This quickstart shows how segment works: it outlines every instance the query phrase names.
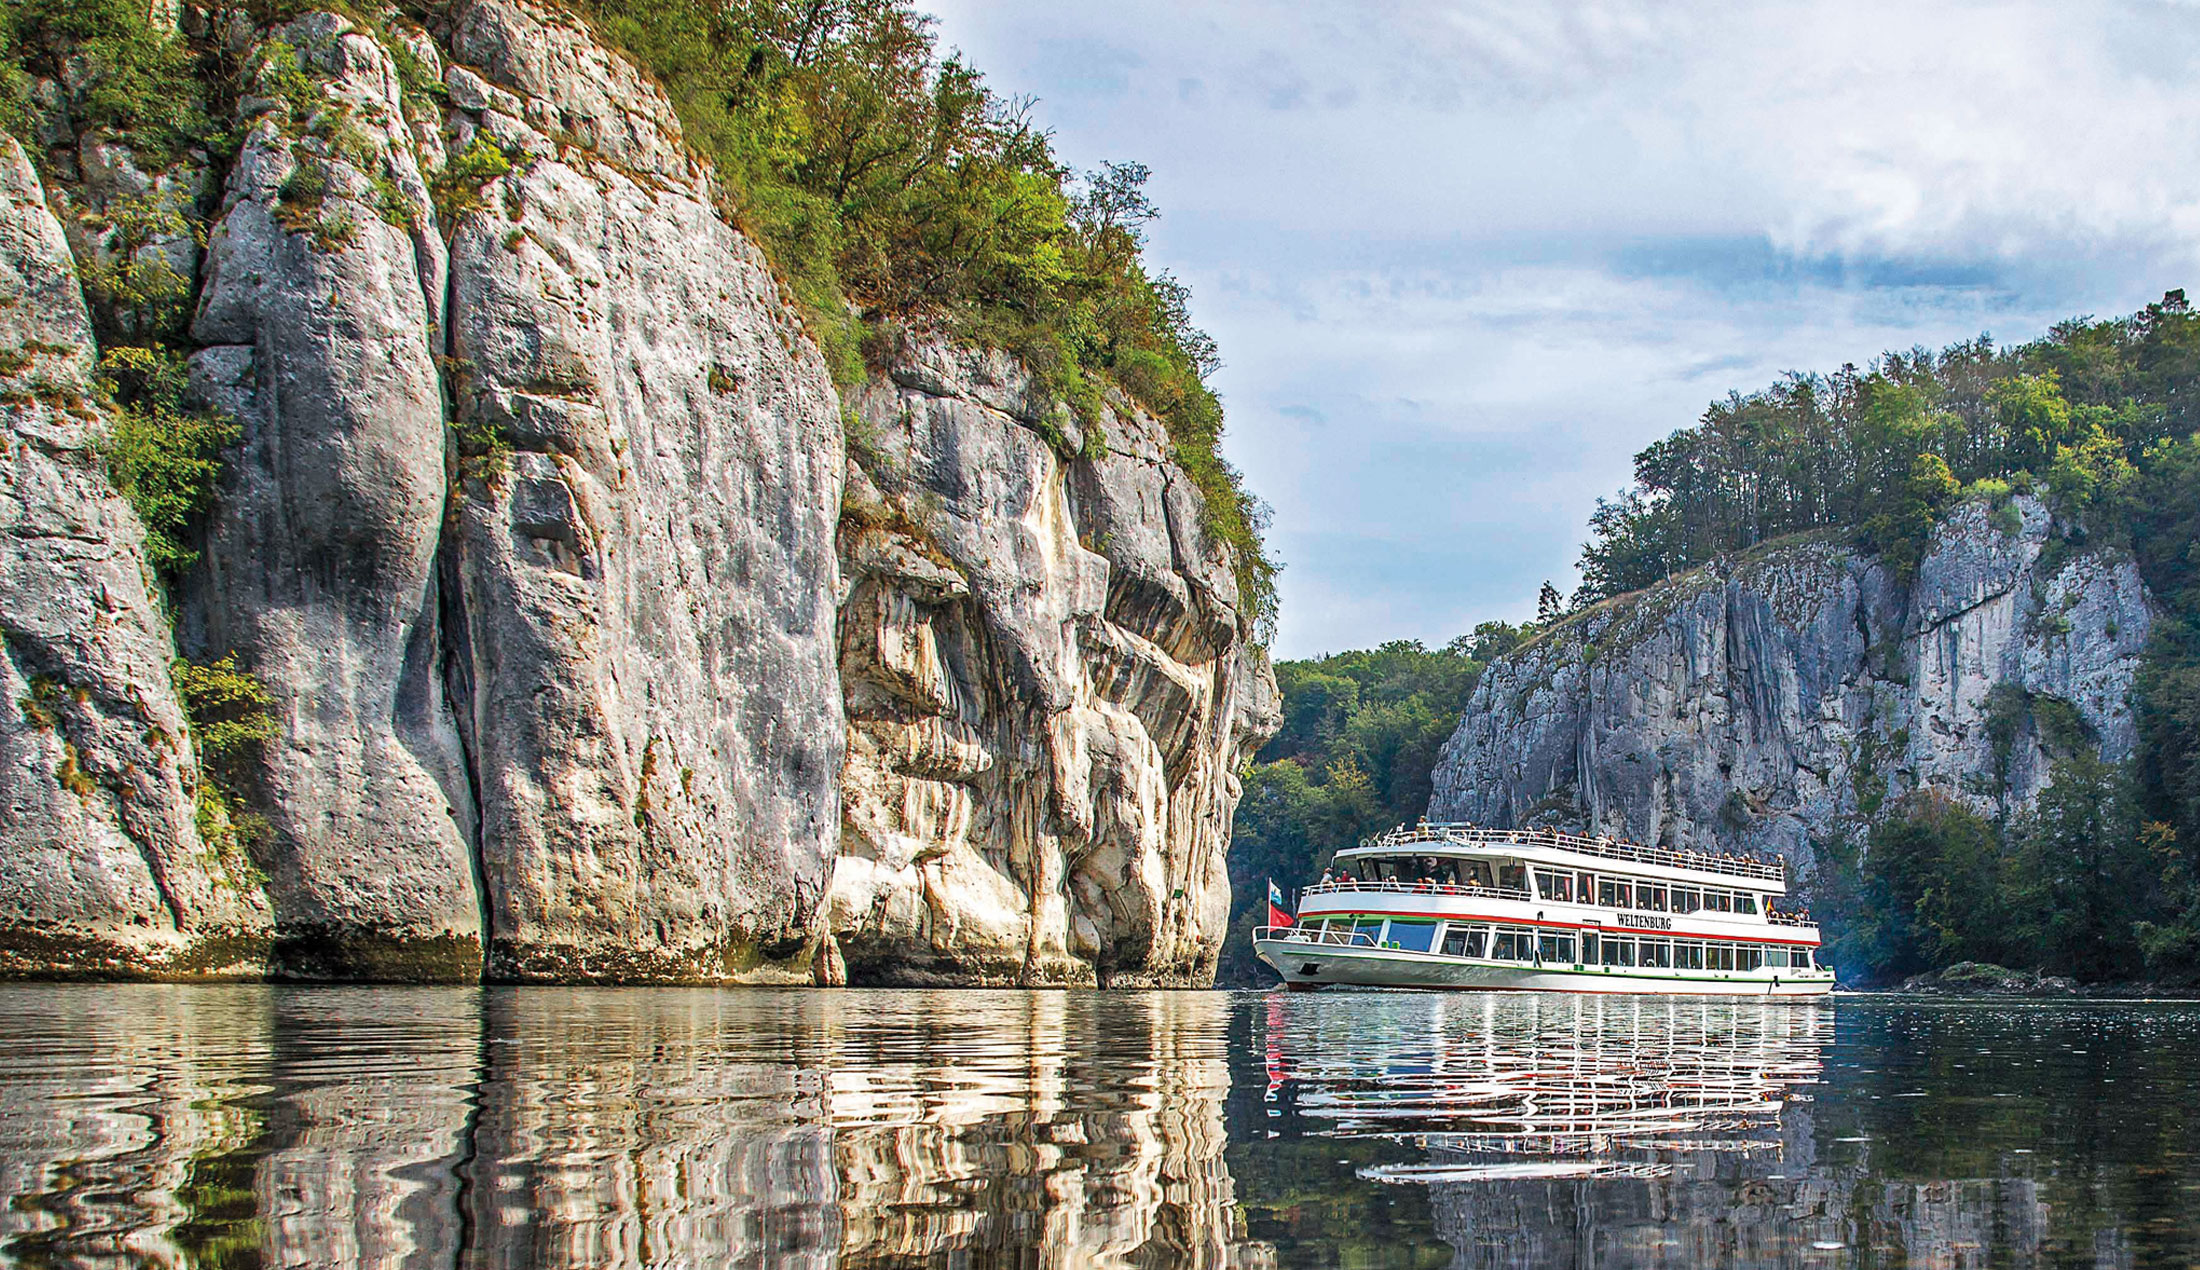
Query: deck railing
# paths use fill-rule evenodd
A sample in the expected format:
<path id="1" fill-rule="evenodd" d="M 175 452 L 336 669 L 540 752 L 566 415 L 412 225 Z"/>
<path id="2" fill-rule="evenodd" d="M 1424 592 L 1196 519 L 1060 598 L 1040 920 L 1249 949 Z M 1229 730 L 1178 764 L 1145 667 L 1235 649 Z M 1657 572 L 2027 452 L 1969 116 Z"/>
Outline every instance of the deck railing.
<path id="1" fill-rule="evenodd" d="M 1323 931 L 1314 927 L 1295 926 L 1257 926 L 1253 938 L 1344 946 L 1378 947 L 1372 935 L 1349 930 Z"/>
<path id="2" fill-rule="evenodd" d="M 1785 880 L 1784 863 L 1727 854 L 1677 850 L 1547 830 L 1489 829 L 1470 825 L 1427 823 L 1408 828 L 1402 827 L 1365 842 L 1362 846 L 1403 847 L 1425 842 L 1467 846 L 1553 847 L 1594 857 L 1781 882 Z"/>
<path id="3" fill-rule="evenodd" d="M 1456 896 L 1533 901 L 1535 896 L 1525 888 L 1510 888 L 1451 883 L 1394 881 L 1390 880 L 1341 880 L 1308 885 L 1301 892 L 1302 896 L 1343 892 L 1379 892 L 1428 896 Z"/>
<path id="4" fill-rule="evenodd" d="M 1775 925 L 1794 926 L 1803 927 L 1816 925 L 1808 913 L 1788 913 L 1768 909 L 1766 915 L 1768 922 Z"/>

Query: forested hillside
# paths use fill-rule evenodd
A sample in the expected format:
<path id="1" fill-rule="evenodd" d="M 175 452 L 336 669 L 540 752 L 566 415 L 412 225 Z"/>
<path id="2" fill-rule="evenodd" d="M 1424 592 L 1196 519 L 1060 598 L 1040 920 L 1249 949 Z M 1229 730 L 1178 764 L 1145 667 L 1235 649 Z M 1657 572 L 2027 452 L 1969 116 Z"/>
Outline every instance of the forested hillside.
<path id="1" fill-rule="evenodd" d="M 1990 820 L 1968 799 L 1933 788 L 1865 806 L 1852 835 L 1822 844 L 1815 888 L 1838 966 L 1879 979 L 1968 958 L 2039 967 L 2088 979 L 2190 978 L 2200 941 L 2200 437 L 2200 318 L 2179 291 L 2127 318 L 2067 320 L 2035 342 L 2004 349 L 1985 336 L 1935 352 L 1921 347 L 1825 375 L 1792 374 L 1769 388 L 1716 401 L 1699 421 L 1636 455 L 1636 483 L 1593 514 L 1577 609 L 1672 578 L 1700 565 L 1800 531 L 1835 531 L 1909 581 L 1932 530 L 1957 506 L 1976 500 L 2014 519 L 2013 494 L 2042 497 L 2055 517 L 2043 577 L 2064 558 L 2134 559 L 2162 614 L 2133 692 L 2141 742 L 2131 763 L 2107 766 L 2064 702 L 1990 702 L 1996 747 L 2005 750 L 2027 709 L 2054 760 L 2053 780 L 2032 809 Z"/>
<path id="2" fill-rule="evenodd" d="M 1276 675 L 1283 697 L 1283 725 L 1246 773 L 1230 853 L 1233 916 L 1219 976 L 1224 983 L 1265 983 L 1274 979 L 1250 952 L 1251 929 L 1263 919 L 1267 880 L 1292 889 L 1314 880 L 1337 848 L 1426 812 L 1437 751 L 1449 737 L 1484 665 L 1522 640 L 1524 630 L 1492 621 L 1434 651 L 1415 641 L 1392 641 L 1377 648 L 1277 664 Z"/>

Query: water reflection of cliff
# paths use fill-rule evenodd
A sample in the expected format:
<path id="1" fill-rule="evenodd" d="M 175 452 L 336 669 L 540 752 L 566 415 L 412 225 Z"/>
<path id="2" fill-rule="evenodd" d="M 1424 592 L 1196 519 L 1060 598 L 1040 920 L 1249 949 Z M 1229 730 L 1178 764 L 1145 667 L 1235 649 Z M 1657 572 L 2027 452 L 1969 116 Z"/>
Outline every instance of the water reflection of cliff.
<path id="1" fill-rule="evenodd" d="M 1226 998 L 1215 994 L 872 994 L 419 990 L 103 989 L 8 989 L 0 1015 L 50 1019 L 50 1031 L 0 1043 L 0 1182 L 17 1201 L 0 1215 L 0 1261 L 19 1264 L 205 1266 L 1126 1265 L 1240 1265 L 1222 1110 Z"/>
<path id="2" fill-rule="evenodd" d="M 720 1250 L 735 1263 L 847 1267 L 928 1264 L 978 1255 L 981 1264 L 1222 1266 L 1229 1261 L 1233 1192 L 1221 1158 L 1224 998 L 1210 994 L 1156 994 L 1116 998 L 1058 994 L 669 994 L 632 1013 L 593 999 L 584 1019 L 560 1020 L 561 993 L 529 993 L 494 1004 L 491 1031 L 515 1037 L 511 1053 L 493 1053 L 477 1132 L 480 1241 L 493 1265 L 645 1265 L 681 1259 L 690 1250 Z M 600 1097 L 578 1097 L 574 1087 L 636 1091 L 607 1117 Z M 499 1079 L 499 1070 L 533 1073 L 527 1080 Z"/>

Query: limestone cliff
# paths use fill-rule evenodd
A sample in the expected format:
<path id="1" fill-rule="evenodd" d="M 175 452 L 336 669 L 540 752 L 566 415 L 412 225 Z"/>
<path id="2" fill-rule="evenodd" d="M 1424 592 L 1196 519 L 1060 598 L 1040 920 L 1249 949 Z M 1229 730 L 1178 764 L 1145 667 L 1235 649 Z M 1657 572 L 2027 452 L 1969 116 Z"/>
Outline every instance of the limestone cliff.
<path id="1" fill-rule="evenodd" d="M 1935 533 L 1915 579 L 1904 586 L 1882 562 L 1826 536 L 1781 542 L 1581 612 L 1488 668 L 1436 769 L 1430 816 L 1507 826 L 1533 822 L 1587 826 L 1649 842 L 1685 842 L 1774 851 L 1807 868 L 1814 845 L 1853 832 L 1872 806 L 1931 785 L 1991 815 L 2028 805 L 2047 784 L 2055 755 L 2086 745 L 2111 762 L 2128 757 L 2137 741 L 2128 696 L 2155 610 L 2132 562 L 2075 550 L 2040 502 L 2020 495 L 1998 511 L 1979 501 L 1961 505 Z"/>
<path id="2" fill-rule="evenodd" d="M 424 27 L 312 12 L 271 27 L 200 17 L 239 67 L 236 154 L 146 157 L 69 119 L 66 85 L 42 87 L 41 169 L 7 154 L 0 258 L 25 300 L 0 312 L 9 438 L 0 606 L 8 637 L 0 757 L 9 770 L 0 968 L 20 973 L 272 973 L 343 978 L 708 981 L 807 976 L 820 948 L 866 977 L 966 982 L 1204 982 L 1228 905 L 1223 865 L 1238 757 L 1269 725 L 1274 689 L 1238 609 L 1229 554 L 1209 537 L 1160 426 L 1123 401 L 1090 447 L 1007 360 L 918 343 L 845 398 L 714 173 L 691 154 L 664 95 L 574 18 L 532 0 L 456 0 Z M 238 427 L 193 566 L 163 582 L 100 467 L 106 403 L 92 381 L 98 344 L 163 332 L 189 355 L 191 395 Z M 246 852 L 207 847 L 194 821 L 198 770 L 167 666 L 233 655 L 272 692 L 276 727 L 237 794 L 268 826 Z M 155 257 L 180 283 L 173 329 L 85 279 Z"/>

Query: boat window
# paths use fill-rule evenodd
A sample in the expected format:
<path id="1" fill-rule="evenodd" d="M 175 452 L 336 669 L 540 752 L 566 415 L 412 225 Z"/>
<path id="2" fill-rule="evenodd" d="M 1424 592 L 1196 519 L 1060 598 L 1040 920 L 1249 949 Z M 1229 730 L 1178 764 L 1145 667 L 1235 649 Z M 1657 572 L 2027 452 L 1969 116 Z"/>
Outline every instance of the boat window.
<path id="1" fill-rule="evenodd" d="M 1481 958 L 1489 956 L 1490 932 L 1487 926 L 1476 925 L 1468 928 L 1467 956 Z"/>
<path id="2" fill-rule="evenodd" d="M 1754 915 L 1758 912 L 1756 896 L 1748 893 L 1740 893 L 1735 896 L 1735 912 Z"/>
<path id="3" fill-rule="evenodd" d="M 1536 874 L 1537 889 L 1542 899 L 1555 901 L 1571 902 L 1573 898 L 1573 880 L 1572 875 L 1538 870 Z"/>
<path id="4" fill-rule="evenodd" d="M 1581 938 L 1581 960 L 1583 964 L 1596 964 L 1600 958 L 1599 937 L 1596 933 L 1584 933 Z"/>
<path id="5" fill-rule="evenodd" d="M 1671 891 L 1672 912 L 1684 914 L 1695 912 L 1702 908 L 1702 893 L 1694 888 L 1676 888 Z"/>
<path id="6" fill-rule="evenodd" d="M 1636 906 L 1644 910 L 1660 912 L 1667 911 L 1667 889 L 1661 885 L 1637 885 L 1636 890 Z"/>
<path id="7" fill-rule="evenodd" d="M 1763 948 L 1755 945 L 1745 945 L 1737 950 L 1737 970 L 1756 971 L 1763 965 Z"/>
<path id="8" fill-rule="evenodd" d="M 1517 863 L 1508 863 L 1499 865 L 1498 876 L 1498 884 L 1501 889 L 1523 891 L 1527 889 L 1526 865 Z"/>
<path id="9" fill-rule="evenodd" d="M 1764 951 L 1764 963 L 1767 968 L 1778 969 L 1789 968 L 1789 950 L 1783 947 L 1768 947 Z"/>
<path id="10" fill-rule="evenodd" d="M 1628 882 L 1603 876 L 1599 879 L 1598 902 L 1602 906 L 1623 908 L 1631 906 L 1631 888 Z"/>
<path id="11" fill-rule="evenodd" d="M 1441 943 L 1441 953 L 1446 956 L 1455 957 L 1463 957 L 1467 955 L 1468 939 L 1468 929 L 1455 925 L 1447 928 Z"/>
<path id="12" fill-rule="evenodd" d="M 1594 875 L 1589 873 L 1582 873 L 1578 875 L 1576 893 L 1582 903 L 1591 903 L 1595 894 L 1594 881 Z"/>
<path id="13" fill-rule="evenodd" d="M 1388 932 L 1388 939 L 1400 949 L 1419 952 L 1429 952 L 1435 933 L 1435 922 L 1406 922 L 1393 919 Z"/>
<path id="14" fill-rule="evenodd" d="M 1609 966 L 1630 967 L 1634 965 L 1634 940 L 1627 938 L 1618 938 L 1607 935 L 1602 938 L 1602 964 Z"/>
<path id="15" fill-rule="evenodd" d="M 1357 923 L 1354 934 L 1353 942 L 1357 944 L 1379 944 L 1382 938 L 1381 934 L 1384 918 L 1360 918 Z"/>
<path id="16" fill-rule="evenodd" d="M 1492 867 L 1489 861 L 1473 861 L 1471 865 L 1471 884 L 1486 888 L 1494 886 Z"/>
<path id="17" fill-rule="evenodd" d="M 1643 939 L 1638 942 L 1638 966 L 1668 968 L 1672 965 L 1672 950 L 1670 941 L 1659 939 Z"/>
<path id="18" fill-rule="evenodd" d="M 1495 934 L 1491 954 L 1492 959 L 1525 961 L 1532 960 L 1534 953 L 1533 937 L 1530 932 L 1508 928 L 1500 928 Z"/>
<path id="19" fill-rule="evenodd" d="M 1538 958 L 1545 963 L 1564 964 L 1574 964 L 1576 960 L 1574 954 L 1575 940 L 1572 936 L 1544 934 L 1538 937 Z"/>
<path id="20" fill-rule="evenodd" d="M 1732 897 L 1731 893 L 1720 891 L 1706 891 L 1705 896 L 1705 908 L 1710 911 L 1721 912 L 1732 911 Z"/>
<path id="21" fill-rule="evenodd" d="M 1682 941 L 1674 945 L 1674 966 L 1681 969 L 1702 970 L 1705 964 L 1705 948 L 1702 943 Z"/>
<path id="22" fill-rule="evenodd" d="M 1714 944 L 1707 946 L 1707 968 L 1715 970 L 1734 970 L 1734 950 L 1730 945 Z"/>

